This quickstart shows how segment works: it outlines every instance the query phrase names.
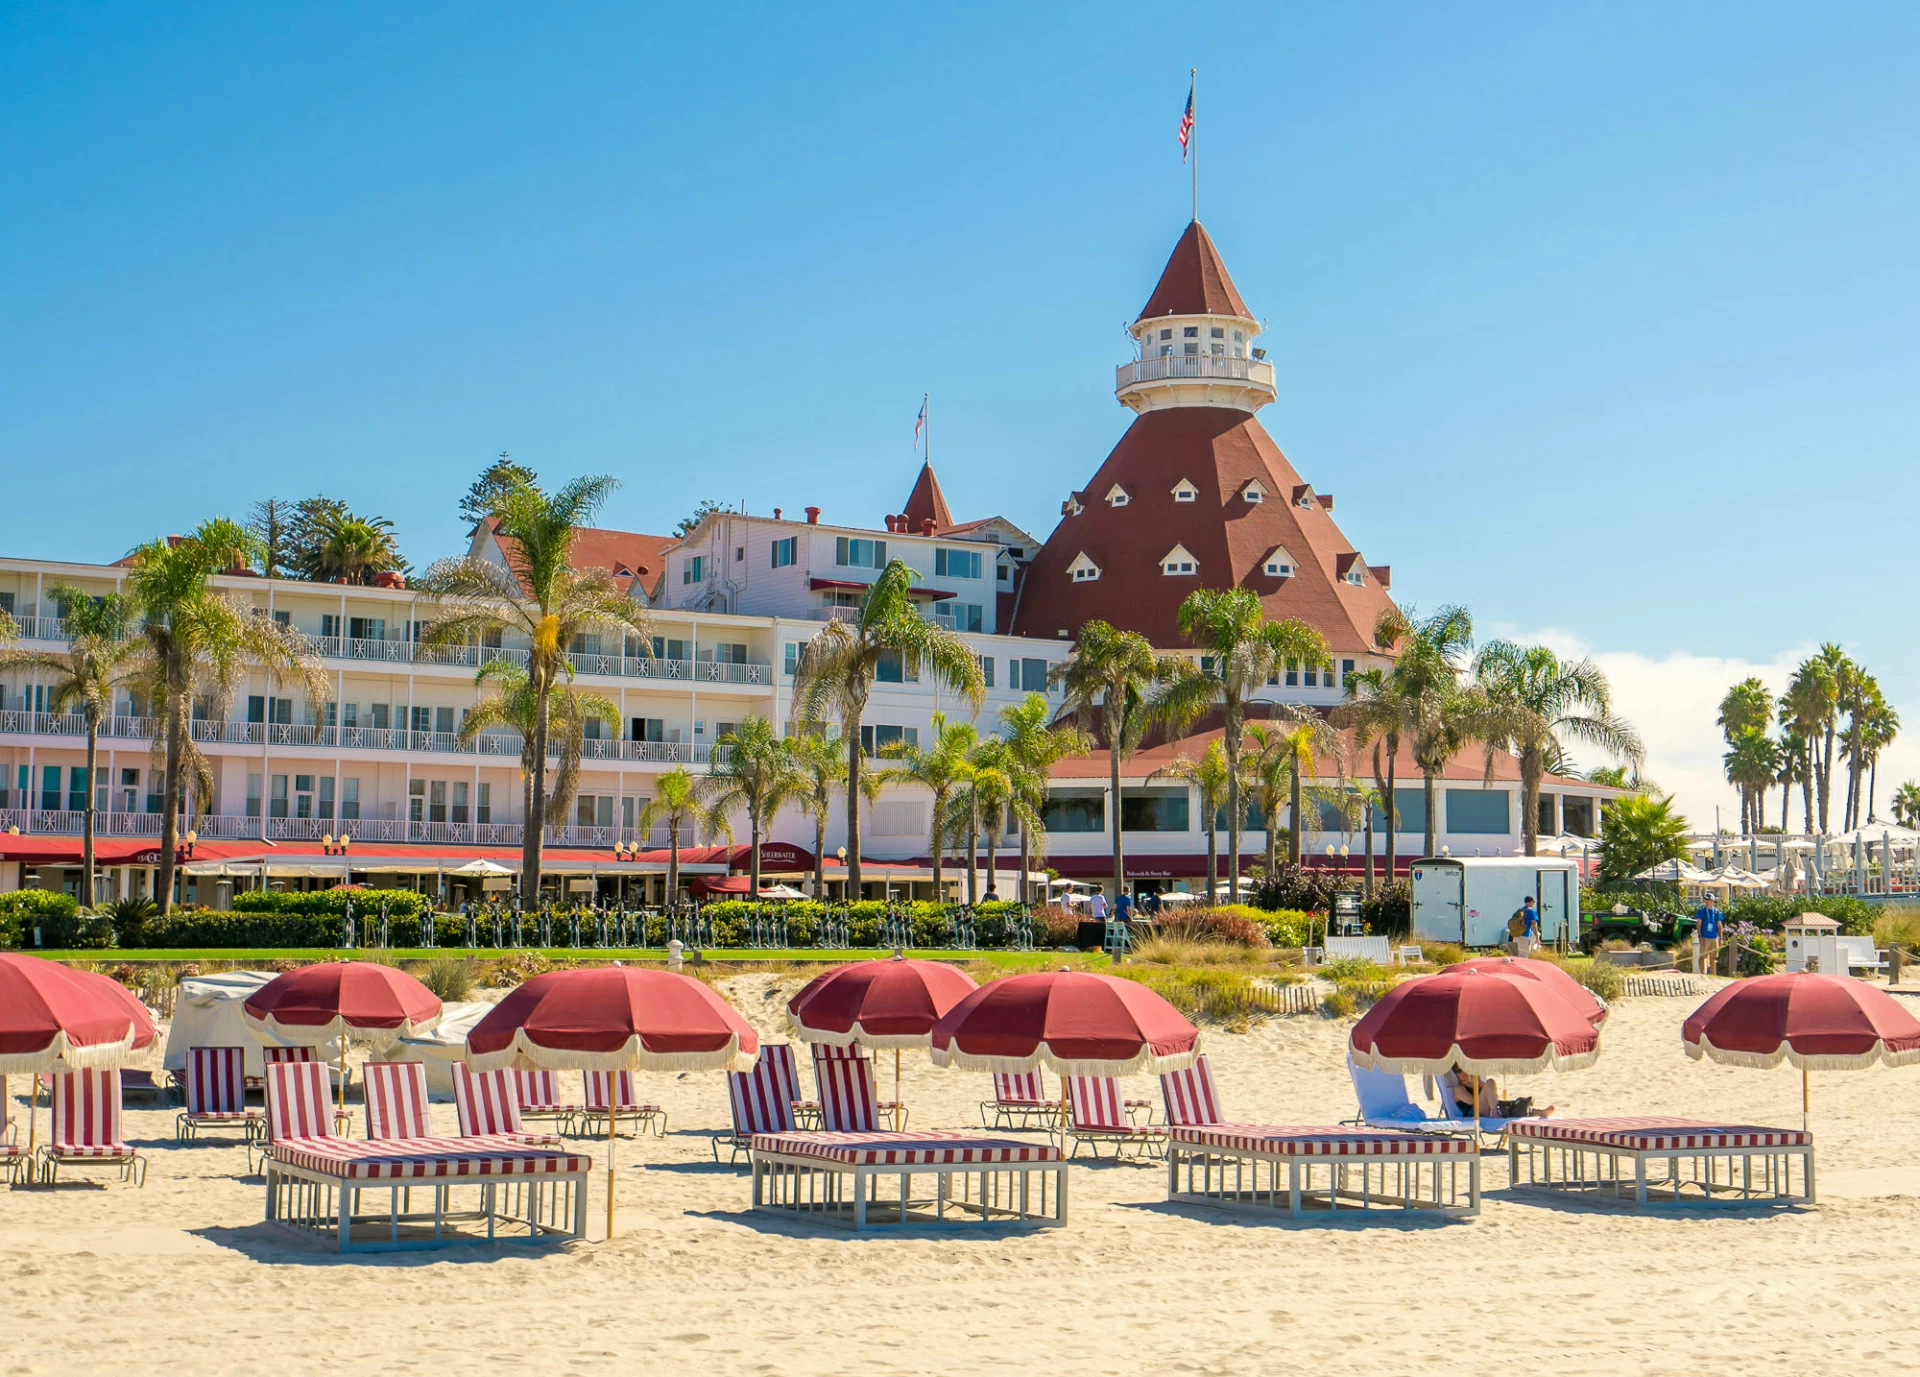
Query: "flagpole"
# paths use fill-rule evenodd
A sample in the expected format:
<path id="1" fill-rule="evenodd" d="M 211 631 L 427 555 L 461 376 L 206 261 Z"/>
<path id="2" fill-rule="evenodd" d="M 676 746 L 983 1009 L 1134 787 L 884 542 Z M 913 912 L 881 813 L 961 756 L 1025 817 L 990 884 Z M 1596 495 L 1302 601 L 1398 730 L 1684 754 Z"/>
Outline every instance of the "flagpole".
<path id="1" fill-rule="evenodd" d="M 924 461 L 929 467 L 931 462 L 931 424 L 930 393 L 923 393 L 923 410 L 925 417 L 924 437 L 925 441 L 925 450 Z"/>
<path id="2" fill-rule="evenodd" d="M 1189 145 L 1192 185 L 1192 218 L 1196 223 L 1198 219 L 1197 177 L 1197 68 L 1190 69 L 1190 98 L 1194 107 L 1194 126 L 1189 132 Z"/>

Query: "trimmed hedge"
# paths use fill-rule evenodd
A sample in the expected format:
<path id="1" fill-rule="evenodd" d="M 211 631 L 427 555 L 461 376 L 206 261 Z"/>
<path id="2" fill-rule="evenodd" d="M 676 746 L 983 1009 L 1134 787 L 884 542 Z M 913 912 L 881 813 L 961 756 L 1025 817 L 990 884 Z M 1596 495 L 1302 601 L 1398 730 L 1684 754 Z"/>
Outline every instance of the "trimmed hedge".
<path id="1" fill-rule="evenodd" d="M 105 918 L 80 915 L 77 900 L 63 893 L 41 890 L 21 890 L 0 894 L 0 947 L 34 949 L 35 928 L 39 930 L 39 946 L 43 949 L 103 949 L 112 945 L 113 933 L 111 921 Z"/>
<path id="2" fill-rule="evenodd" d="M 422 919 L 429 909 L 426 898 L 410 889 L 287 893 L 253 891 L 236 896 L 232 912 L 185 908 L 144 922 L 139 941 L 147 948 L 339 947 L 343 944 L 347 901 L 352 902 L 359 946 L 377 938 L 381 903 L 387 903 L 389 941 L 394 947 L 422 946 Z M 440 944 L 464 940 L 464 920 L 457 915 L 438 915 L 435 933 Z"/>

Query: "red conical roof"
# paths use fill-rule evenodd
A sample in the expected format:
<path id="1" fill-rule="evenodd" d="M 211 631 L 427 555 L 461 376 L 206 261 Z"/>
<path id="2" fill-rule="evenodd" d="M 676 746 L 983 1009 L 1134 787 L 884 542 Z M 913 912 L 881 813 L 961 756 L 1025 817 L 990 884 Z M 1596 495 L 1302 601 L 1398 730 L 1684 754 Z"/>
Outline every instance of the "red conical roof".
<path id="1" fill-rule="evenodd" d="M 1177 243 L 1146 306 L 1142 309 L 1139 319 L 1172 315 L 1229 315 L 1250 319 L 1254 318 L 1233 284 L 1216 246 L 1197 220 L 1191 222 Z"/>
<path id="2" fill-rule="evenodd" d="M 1095 618 L 1143 634 L 1160 649 L 1181 646 L 1176 609 L 1194 588 L 1245 586 L 1258 593 L 1269 618 L 1296 617 L 1319 630 L 1337 655 L 1374 654 L 1373 627 L 1390 603 L 1384 566 L 1367 566 L 1331 519 L 1331 499 L 1314 495 L 1254 417 L 1241 410 L 1183 406 L 1139 415 L 1077 499 L 1081 510 L 1064 516 L 1024 574 L 1013 633 L 1037 638 L 1075 637 L 1084 623 Z M 1160 562 L 1177 547 L 1191 555 L 1198 568 L 1193 576 L 1167 576 Z M 1082 552 L 1101 571 L 1095 579 L 1075 581 L 1069 568 Z M 1282 550 L 1292 574 L 1274 577 L 1264 571 L 1275 550 Z M 1176 501 L 1173 490 L 1184 480 L 1196 490 L 1194 501 Z M 1256 481 L 1264 491 L 1259 503 L 1247 502 L 1245 490 Z M 1123 506 L 1108 501 L 1116 485 L 1127 494 Z M 1359 572 L 1360 584 L 1344 581 L 1350 570 Z"/>
<path id="3" fill-rule="evenodd" d="M 909 531 L 916 533 L 921 531 L 924 521 L 931 519 L 935 524 L 936 530 L 943 530 L 955 524 L 950 509 L 929 462 L 924 463 L 903 511 L 907 519 Z"/>

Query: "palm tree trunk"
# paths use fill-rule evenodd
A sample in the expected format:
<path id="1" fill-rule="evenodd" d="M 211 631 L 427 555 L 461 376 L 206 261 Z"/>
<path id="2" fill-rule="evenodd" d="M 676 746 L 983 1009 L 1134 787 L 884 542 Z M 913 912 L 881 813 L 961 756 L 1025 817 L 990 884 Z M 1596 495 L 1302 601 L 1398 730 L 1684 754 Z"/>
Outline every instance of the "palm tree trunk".
<path id="1" fill-rule="evenodd" d="M 1791 796 L 1791 772 L 1781 781 L 1783 790 L 1781 812 L 1782 821 L 1781 826 L 1783 834 L 1789 829 Z"/>
<path id="2" fill-rule="evenodd" d="M 1027 905 L 1030 901 L 1030 838 L 1029 827 L 1022 821 L 1021 828 L 1020 858 L 1021 870 L 1018 888 L 1019 900 L 1022 905 Z"/>
<path id="3" fill-rule="evenodd" d="M 1390 738 L 1387 742 L 1384 801 L 1384 817 L 1386 825 L 1386 882 L 1390 887 L 1395 881 L 1396 845 L 1398 823 L 1395 790 L 1395 770 L 1398 741 Z"/>
<path id="4" fill-rule="evenodd" d="M 997 851 L 994 827 L 990 825 L 985 828 L 986 851 L 987 895 L 997 899 Z"/>
<path id="5" fill-rule="evenodd" d="M 1827 833 L 1830 815 L 1831 777 L 1835 732 L 1830 724 L 1825 733 L 1823 758 L 1817 761 L 1817 783 L 1820 829 L 1821 834 Z"/>
<path id="6" fill-rule="evenodd" d="M 1265 831 L 1265 850 L 1264 857 L 1266 870 L 1269 877 L 1273 875 L 1276 865 L 1278 818 L 1278 808 L 1268 807 L 1263 818 L 1263 824 Z"/>
<path id="7" fill-rule="evenodd" d="M 968 904 L 972 905 L 978 903 L 978 844 L 979 822 L 977 790 L 970 790 L 970 809 L 968 818 L 967 843 L 968 876 L 967 883 Z"/>
<path id="8" fill-rule="evenodd" d="M 79 903 L 84 910 L 94 907 L 94 868 L 96 819 L 98 735 L 99 725 L 97 713 L 90 707 L 86 714 L 86 769 L 87 790 L 83 815 L 83 867 L 79 885 Z"/>
<path id="9" fill-rule="evenodd" d="M 1523 813 L 1523 835 L 1526 857 L 1537 857 L 1539 825 L 1539 796 L 1542 764 L 1535 749 L 1529 748 L 1522 752 L 1520 763 L 1522 777 Z"/>
<path id="10" fill-rule="evenodd" d="M 1114 871 L 1113 878 L 1113 896 L 1115 903 L 1124 886 L 1124 858 L 1121 819 L 1121 773 L 1118 747 L 1110 745 L 1110 792 L 1109 801 Z M 1107 733 L 1110 742 L 1118 741 L 1120 734 L 1110 728 Z"/>
<path id="11" fill-rule="evenodd" d="M 1289 797 L 1289 865 L 1298 868 L 1301 863 L 1303 843 L 1303 829 L 1301 811 L 1301 794 L 1302 790 L 1300 769 L 1296 759 L 1290 774 Z"/>
<path id="12" fill-rule="evenodd" d="M 826 823 L 823 815 L 816 813 L 814 818 L 815 832 L 814 900 L 824 903 L 825 899 L 824 880 L 824 847 Z"/>
<path id="13" fill-rule="evenodd" d="M 760 877 L 760 821 L 756 812 L 749 809 L 750 833 L 750 853 L 749 862 L 751 899 L 757 902 L 761 886 Z"/>
<path id="14" fill-rule="evenodd" d="M 1874 814 L 1875 796 L 1877 792 L 1877 755 L 1869 760 L 1866 806 L 1867 821 L 1872 822 Z M 91 764 L 88 777 L 91 781 Z"/>
<path id="15" fill-rule="evenodd" d="M 942 812 L 945 800 L 942 794 L 936 790 L 932 803 L 932 824 L 930 832 L 930 854 L 935 904 L 944 904 Z"/>
<path id="16" fill-rule="evenodd" d="M 1218 903 L 1218 832 L 1210 823 L 1207 832 L 1207 905 Z M 1233 902 L 1233 898 L 1229 898 L 1228 902 Z"/>
<path id="17" fill-rule="evenodd" d="M 539 904 L 546 805 L 545 779 L 550 712 L 550 688 L 543 676 L 538 695 L 538 705 L 535 723 L 534 759 L 530 782 L 527 823 L 523 836 L 523 863 L 520 890 L 523 907 L 530 911 Z"/>
<path id="18" fill-rule="evenodd" d="M 845 896 L 846 902 L 857 902 L 861 896 L 861 870 L 859 809 L 859 788 L 862 763 L 859 714 L 848 713 L 844 724 L 848 739 L 847 824 L 847 872 Z"/>
<path id="19" fill-rule="evenodd" d="M 1436 805 L 1437 793 L 1435 773 L 1430 769 L 1423 768 L 1424 807 L 1425 811 L 1424 845 L 1425 853 L 1428 857 L 1434 856 L 1437 833 Z"/>
<path id="20" fill-rule="evenodd" d="M 1240 802 L 1241 707 L 1235 695 L 1228 695 L 1223 746 L 1228 768 L 1227 795 L 1228 829 L 1228 865 L 1230 902 L 1237 901 L 1237 890 L 1241 867 L 1241 830 L 1243 821 Z"/>
<path id="21" fill-rule="evenodd" d="M 1813 744 L 1810 736 L 1803 748 L 1801 779 L 1804 822 L 1804 830 L 1811 835 L 1814 831 L 1814 799 Z"/>
<path id="22" fill-rule="evenodd" d="M 176 851 L 179 844 L 178 822 L 184 734 L 190 723 L 182 715 L 191 713 L 191 702 L 186 694 L 177 690 L 177 671 L 170 650 L 167 671 L 167 693 L 171 705 L 167 715 L 167 740 L 163 772 L 162 825 L 159 864 L 154 898 L 163 916 L 171 911 Z"/>
<path id="23" fill-rule="evenodd" d="M 1374 849 L 1373 808 L 1368 804 L 1364 808 L 1363 819 L 1364 823 L 1365 873 L 1364 893 L 1367 898 L 1372 898 L 1375 888 L 1375 864 Z"/>

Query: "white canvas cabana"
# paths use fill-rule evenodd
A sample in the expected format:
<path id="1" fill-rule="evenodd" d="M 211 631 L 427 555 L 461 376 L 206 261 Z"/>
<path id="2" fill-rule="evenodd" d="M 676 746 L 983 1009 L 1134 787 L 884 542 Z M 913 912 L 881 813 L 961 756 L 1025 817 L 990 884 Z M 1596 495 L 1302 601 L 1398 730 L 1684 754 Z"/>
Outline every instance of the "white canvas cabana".
<path id="1" fill-rule="evenodd" d="M 450 1102 L 453 1097 L 453 1067 L 466 1059 L 466 1037 L 471 1028 L 494 1007 L 491 1003 L 477 1002 L 445 1003 L 440 1021 L 431 1031 L 397 1039 L 387 1058 L 396 1061 L 418 1060 L 424 1064 L 431 1098 Z"/>
<path id="2" fill-rule="evenodd" d="M 191 1046 L 237 1046 L 244 1049 L 246 1076 L 258 1078 L 264 1077 L 263 1045 L 292 1045 L 269 1033 L 262 1033 L 249 1026 L 243 1014 L 244 1000 L 275 978 L 272 972 L 241 971 L 185 978 L 179 983 L 174 1011 L 163 1056 L 164 1070 L 184 1073 Z M 338 1057 L 337 1043 L 322 1044 L 315 1055 L 330 1060 Z"/>

